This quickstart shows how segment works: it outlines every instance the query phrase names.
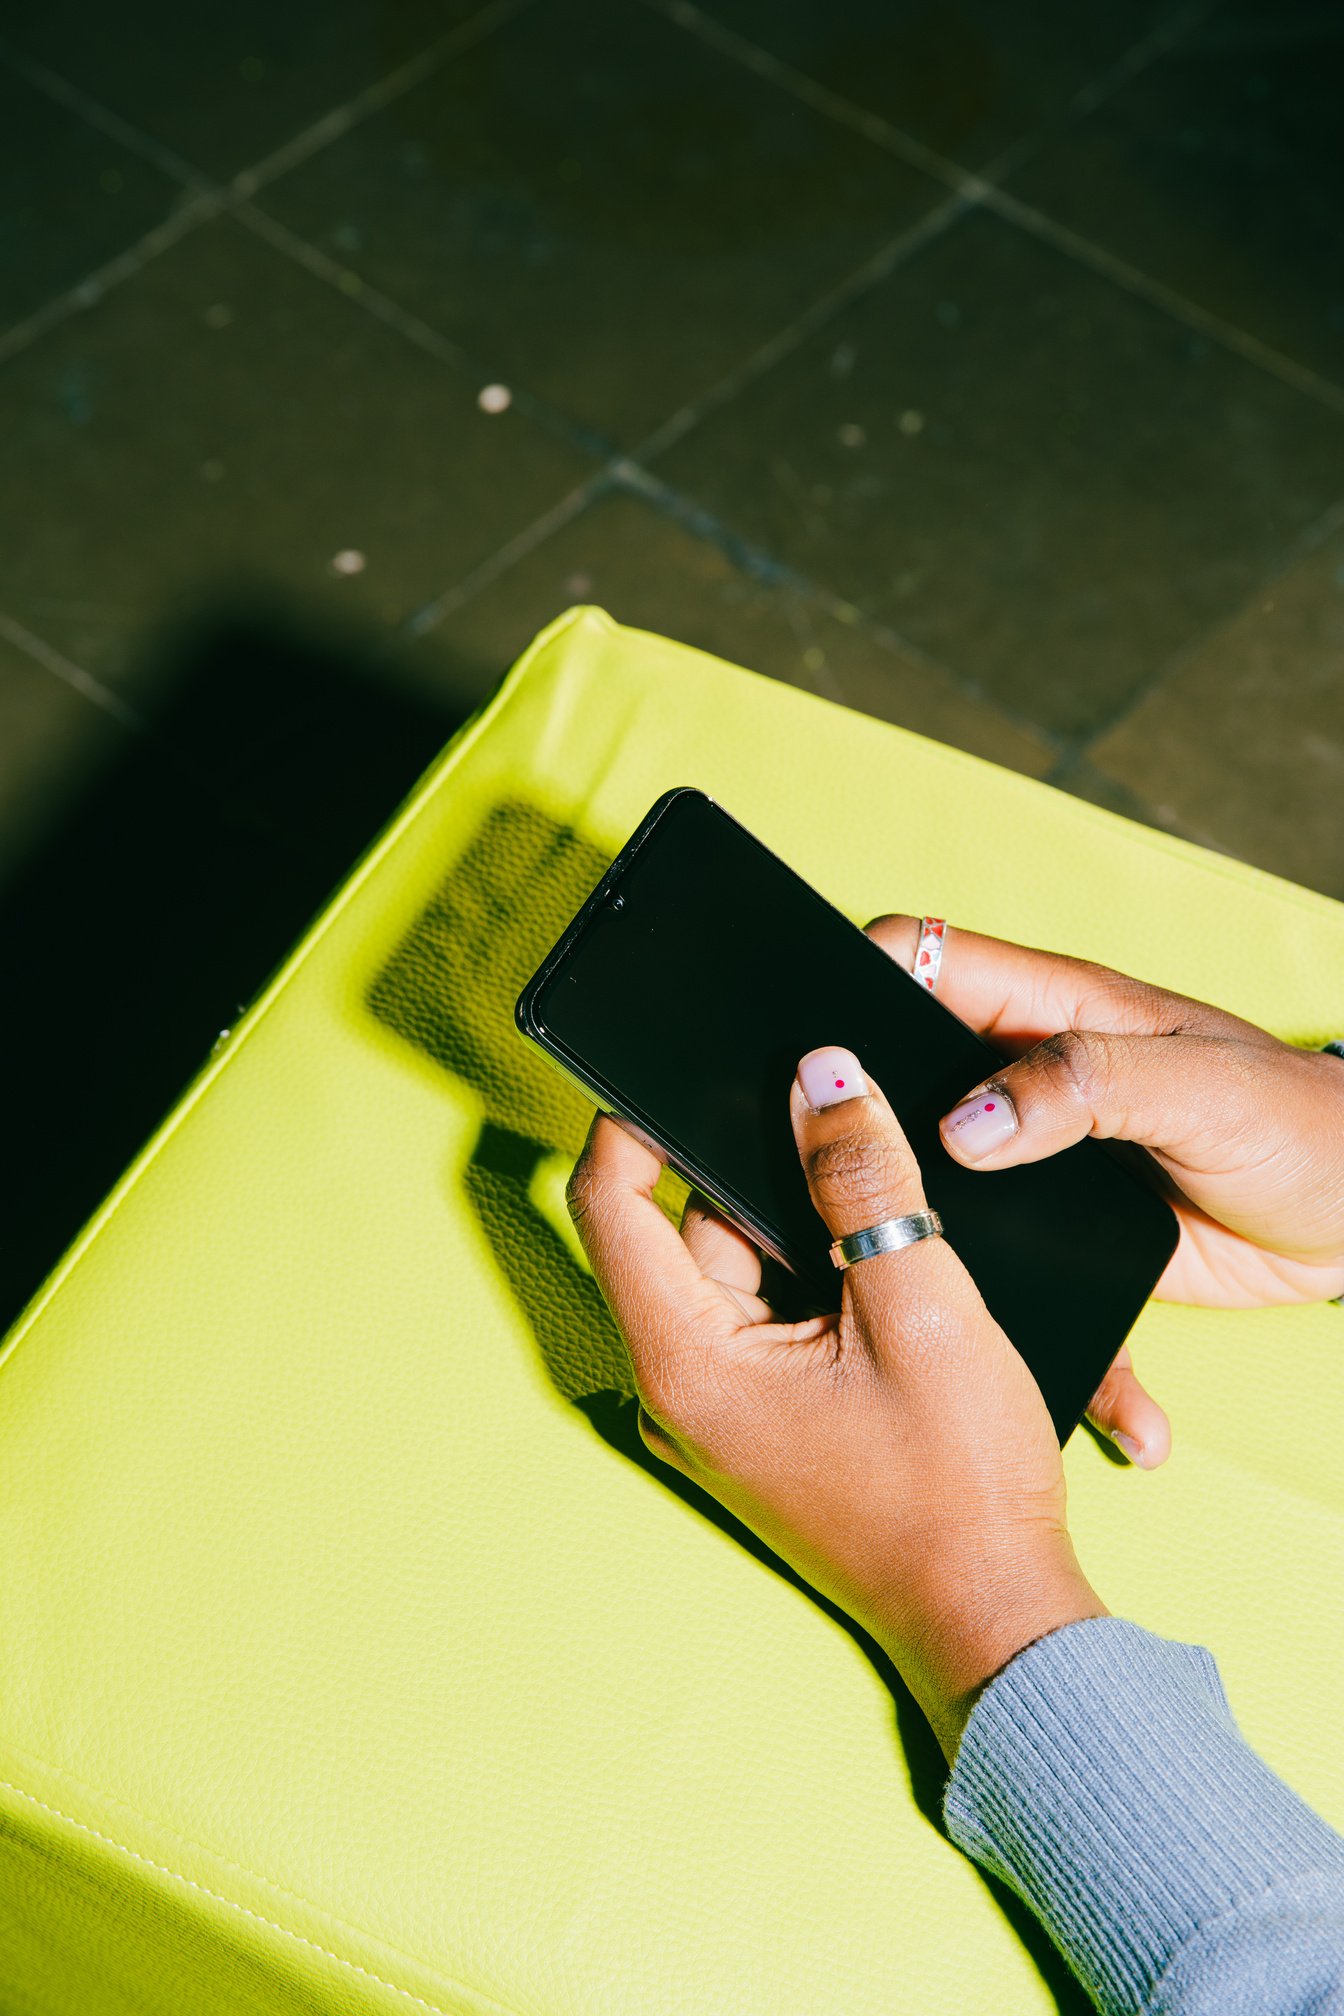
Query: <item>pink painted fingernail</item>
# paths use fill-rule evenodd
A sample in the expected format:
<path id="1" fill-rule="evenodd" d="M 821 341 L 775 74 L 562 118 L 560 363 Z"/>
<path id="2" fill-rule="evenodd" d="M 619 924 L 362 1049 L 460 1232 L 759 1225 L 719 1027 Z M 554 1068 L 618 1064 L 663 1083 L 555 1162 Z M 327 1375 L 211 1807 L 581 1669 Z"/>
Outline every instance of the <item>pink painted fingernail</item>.
<path id="1" fill-rule="evenodd" d="M 958 1105 L 940 1122 L 943 1135 L 955 1141 L 958 1152 L 969 1160 L 978 1160 L 995 1150 L 1015 1134 L 1018 1124 L 1012 1102 L 999 1091 L 979 1095 Z"/>
<path id="2" fill-rule="evenodd" d="M 846 1099 L 868 1094 L 868 1086 L 856 1056 L 844 1048 L 822 1048 L 809 1053 L 799 1063 L 797 1077 L 810 1106 L 817 1111 Z"/>
<path id="3" fill-rule="evenodd" d="M 1144 1449 L 1136 1440 L 1118 1428 L 1111 1432 L 1111 1438 L 1119 1447 L 1131 1463 L 1139 1467 L 1147 1467 Z"/>

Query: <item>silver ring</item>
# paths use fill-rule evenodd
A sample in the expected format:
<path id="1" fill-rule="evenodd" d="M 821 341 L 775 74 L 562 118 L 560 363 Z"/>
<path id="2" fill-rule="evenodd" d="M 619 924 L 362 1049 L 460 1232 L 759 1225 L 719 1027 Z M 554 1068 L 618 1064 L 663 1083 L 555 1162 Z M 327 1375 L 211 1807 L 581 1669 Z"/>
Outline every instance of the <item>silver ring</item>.
<path id="1" fill-rule="evenodd" d="M 844 1236 L 832 1243 L 829 1250 L 833 1265 L 842 1269 L 856 1262 L 881 1253 L 897 1250 L 927 1238 L 943 1236 L 943 1227 L 937 1212 L 924 1210 L 892 1218 Z"/>

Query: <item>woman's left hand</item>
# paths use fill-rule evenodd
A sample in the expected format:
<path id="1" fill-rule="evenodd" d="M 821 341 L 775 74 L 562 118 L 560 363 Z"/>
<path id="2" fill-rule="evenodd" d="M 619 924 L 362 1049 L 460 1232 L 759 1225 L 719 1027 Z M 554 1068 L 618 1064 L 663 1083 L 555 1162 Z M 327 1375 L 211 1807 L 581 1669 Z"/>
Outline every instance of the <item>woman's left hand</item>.
<path id="1" fill-rule="evenodd" d="M 1065 1489 L 1059 1447 L 1037 1383 L 988 1310 L 952 1246 L 938 1237 L 849 1266 L 840 1276 L 840 1311 L 796 1322 L 779 1321 L 761 1296 L 758 1250 L 693 1192 L 678 1231 L 651 1195 L 662 1166 L 658 1155 L 609 1116 L 597 1114 L 567 1189 L 567 1205 L 594 1274 L 630 1350 L 640 1399 L 640 1432 L 651 1450 L 699 1483 L 882 1644 L 924 1710 L 950 1760 L 978 1690 L 1024 1645 L 1067 1622 L 1107 1613 L 1076 1562 L 1065 1521 Z M 920 1170 L 882 1091 L 839 1048 L 807 1053 L 789 1092 L 794 1134 L 816 1208 L 834 1237 L 925 1206 Z"/>

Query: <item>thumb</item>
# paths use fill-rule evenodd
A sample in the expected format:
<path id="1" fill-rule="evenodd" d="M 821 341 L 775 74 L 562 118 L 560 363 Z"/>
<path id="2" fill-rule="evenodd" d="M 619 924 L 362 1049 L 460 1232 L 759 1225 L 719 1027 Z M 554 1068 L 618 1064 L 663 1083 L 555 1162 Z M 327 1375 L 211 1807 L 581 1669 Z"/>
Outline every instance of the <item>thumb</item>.
<path id="1" fill-rule="evenodd" d="M 834 1045 L 811 1050 L 800 1061 L 790 1092 L 791 1121 L 813 1202 L 835 1240 L 892 1218 L 927 1210 L 920 1169 L 906 1136 L 880 1087 L 866 1075 L 855 1053 Z M 842 1305 L 853 1309 L 869 1347 L 881 1352 L 907 1336 L 918 1314 L 959 1305 L 987 1314 L 968 1272 L 940 1237 L 930 1237 L 845 1267 L 842 1278 Z"/>

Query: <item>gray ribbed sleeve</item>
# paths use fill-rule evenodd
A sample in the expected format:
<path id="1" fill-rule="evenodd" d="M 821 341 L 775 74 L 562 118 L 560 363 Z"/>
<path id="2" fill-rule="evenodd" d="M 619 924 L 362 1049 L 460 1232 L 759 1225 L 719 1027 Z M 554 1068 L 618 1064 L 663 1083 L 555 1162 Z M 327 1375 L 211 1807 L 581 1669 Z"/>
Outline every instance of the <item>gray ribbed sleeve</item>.
<path id="1" fill-rule="evenodd" d="M 1035 1911 L 1105 2016 L 1344 2016 L 1344 1842 L 1248 1747 L 1234 1723 L 1212 1656 L 1206 1649 L 1163 1639 L 1123 1619 L 1100 1618 L 1069 1625 L 1026 1648 L 987 1686 L 970 1717 L 946 1791 L 943 1810 L 952 1840 L 1015 1889 Z"/>

